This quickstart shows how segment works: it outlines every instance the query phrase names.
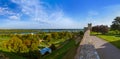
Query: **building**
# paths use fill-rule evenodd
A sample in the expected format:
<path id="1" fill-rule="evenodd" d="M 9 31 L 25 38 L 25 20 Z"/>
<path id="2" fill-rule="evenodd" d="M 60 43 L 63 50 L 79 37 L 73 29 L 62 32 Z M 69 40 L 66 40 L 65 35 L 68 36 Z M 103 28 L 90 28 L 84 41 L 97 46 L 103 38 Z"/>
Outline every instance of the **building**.
<path id="1" fill-rule="evenodd" d="M 92 23 L 88 23 L 88 30 L 92 30 Z"/>
<path id="2" fill-rule="evenodd" d="M 84 27 L 84 32 L 87 30 L 92 30 L 92 23 L 88 23 L 88 27 Z"/>
<path id="3" fill-rule="evenodd" d="M 40 50 L 39 50 L 42 56 L 43 55 L 46 53 L 51 53 L 53 51 L 49 48 L 47 47 L 45 48 L 44 48 Z"/>

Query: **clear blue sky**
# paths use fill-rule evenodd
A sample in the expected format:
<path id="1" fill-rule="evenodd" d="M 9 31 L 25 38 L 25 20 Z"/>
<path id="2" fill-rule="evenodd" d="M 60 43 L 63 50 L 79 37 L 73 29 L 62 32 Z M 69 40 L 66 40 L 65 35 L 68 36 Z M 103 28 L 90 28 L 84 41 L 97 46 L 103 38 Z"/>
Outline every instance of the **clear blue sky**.
<path id="1" fill-rule="evenodd" d="M 120 16 L 120 0 L 0 0 L 0 29 L 39 29 L 58 28 L 64 28 L 62 29 L 69 28 L 75 28 L 73 29 L 80 28 L 84 28 L 82 27 L 87 26 L 87 23 L 93 23 L 93 25 L 98 25 L 102 24 L 110 26 L 112 22 L 115 17 Z"/>

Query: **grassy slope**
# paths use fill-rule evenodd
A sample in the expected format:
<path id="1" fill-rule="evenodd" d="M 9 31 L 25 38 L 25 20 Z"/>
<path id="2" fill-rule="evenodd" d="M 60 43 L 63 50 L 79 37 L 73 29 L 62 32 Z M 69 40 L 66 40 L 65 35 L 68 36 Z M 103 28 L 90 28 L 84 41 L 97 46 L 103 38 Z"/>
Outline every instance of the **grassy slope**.
<path id="1" fill-rule="evenodd" d="M 98 37 L 103 39 L 111 43 L 115 46 L 120 49 L 120 35 L 97 35 Z"/>
<path id="2" fill-rule="evenodd" d="M 71 40 L 64 45 L 64 46 L 57 50 L 52 52 L 52 53 L 43 57 L 42 59 L 62 59 L 68 50 L 69 50 L 75 46 L 75 41 L 73 40 Z"/>
<path id="3" fill-rule="evenodd" d="M 74 46 L 70 49 L 69 49 L 62 59 L 74 59 L 75 54 L 76 56 L 77 47 L 79 46 Z"/>
<path id="4" fill-rule="evenodd" d="M 0 53 L 2 53 L 6 55 L 8 57 L 10 58 L 8 59 L 17 59 L 15 58 L 20 59 L 27 59 L 23 57 L 22 57 L 10 52 L 0 51 Z"/>

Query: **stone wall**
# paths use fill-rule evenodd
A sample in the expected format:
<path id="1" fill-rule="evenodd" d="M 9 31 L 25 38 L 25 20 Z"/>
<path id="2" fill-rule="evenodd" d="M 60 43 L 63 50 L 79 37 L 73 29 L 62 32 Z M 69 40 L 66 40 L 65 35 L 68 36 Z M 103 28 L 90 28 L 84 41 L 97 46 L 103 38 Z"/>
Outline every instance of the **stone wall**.
<path id="1" fill-rule="evenodd" d="M 77 50 L 77 55 L 76 53 L 75 59 L 100 59 L 98 54 L 94 47 L 94 45 L 92 43 L 90 36 L 90 30 L 87 30 L 85 33 L 83 38 L 80 44 L 80 45 Z"/>

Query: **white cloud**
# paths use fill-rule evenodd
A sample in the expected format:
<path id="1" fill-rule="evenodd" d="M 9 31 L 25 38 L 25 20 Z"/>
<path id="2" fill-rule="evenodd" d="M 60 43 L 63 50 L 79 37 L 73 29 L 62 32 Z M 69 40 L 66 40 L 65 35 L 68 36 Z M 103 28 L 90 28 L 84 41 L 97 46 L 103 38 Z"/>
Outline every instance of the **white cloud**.
<path id="1" fill-rule="evenodd" d="M 25 21 L 25 24 L 31 24 L 30 25 L 33 29 L 34 27 L 39 28 L 81 28 L 80 23 L 77 22 L 72 19 L 73 18 L 67 17 L 65 16 L 64 13 L 61 8 L 58 7 L 58 6 L 51 11 L 50 9 L 49 11 L 49 6 L 51 9 L 50 5 L 43 2 L 39 0 L 12 0 L 12 2 L 17 3 L 22 9 L 22 13 L 27 15 L 31 17 L 32 18 L 28 21 L 27 22 L 27 23 Z M 24 25 L 24 26 L 26 29 L 28 25 Z M 20 21 L 17 23 L 22 23 Z M 33 22 L 35 24 L 32 24 Z M 32 23 L 31 22 L 32 20 Z"/>
<path id="2" fill-rule="evenodd" d="M 19 16 L 12 15 L 14 16 L 10 16 L 9 19 L 14 20 L 20 20 Z"/>
<path id="3" fill-rule="evenodd" d="M 13 2 L 17 4 L 18 4 L 21 9 L 21 15 L 19 13 L 16 13 L 12 11 L 7 8 L 1 8 L 0 6 L 0 15 L 9 15 L 8 18 L 12 20 L 11 21 L 4 23 L 6 24 L 1 24 L 0 28 L 1 27 L 12 28 L 83 28 L 84 26 L 88 26 L 85 24 L 90 23 L 92 23 L 96 25 L 99 24 L 99 25 L 101 24 L 110 25 L 113 20 L 116 16 L 120 16 L 120 5 L 116 5 L 106 6 L 105 7 L 100 9 L 101 10 L 92 10 L 88 11 L 88 15 L 87 13 L 86 16 L 82 18 L 82 16 L 79 21 L 75 21 L 73 18 L 69 17 L 68 17 L 65 15 L 63 10 L 57 6 L 57 7 L 53 9 L 50 5 L 45 3 L 40 0 L 10 0 Z M 22 20 L 21 16 L 22 14 L 28 15 L 30 18 L 25 18 L 25 20 L 27 19 L 27 21 L 26 21 Z M 20 21 L 14 21 L 11 19 L 18 20 Z"/>
<path id="4" fill-rule="evenodd" d="M 11 11 L 10 12 L 8 8 L 6 8 L 0 7 L 0 15 L 9 15 L 16 14 L 14 13 Z"/>
<path id="5" fill-rule="evenodd" d="M 92 10 L 88 12 L 88 15 L 91 16 L 95 16 L 99 14 L 97 11 Z"/>
<path id="6" fill-rule="evenodd" d="M 111 6 L 106 6 L 102 8 L 99 10 L 89 11 L 88 13 L 88 17 L 86 17 L 86 23 L 89 22 L 94 24 L 92 25 L 101 25 L 101 24 L 110 26 L 111 25 L 113 20 L 114 20 L 115 17 L 120 16 L 120 5 L 109 5 Z"/>
<path id="7" fill-rule="evenodd" d="M 16 13 L 10 10 L 9 8 L 5 7 L 0 7 L 0 15 L 6 16 L 7 17 L 6 20 L 8 17 L 8 20 L 13 20 L 11 21 L 16 20 L 20 20 L 20 16 L 19 13 Z"/>

